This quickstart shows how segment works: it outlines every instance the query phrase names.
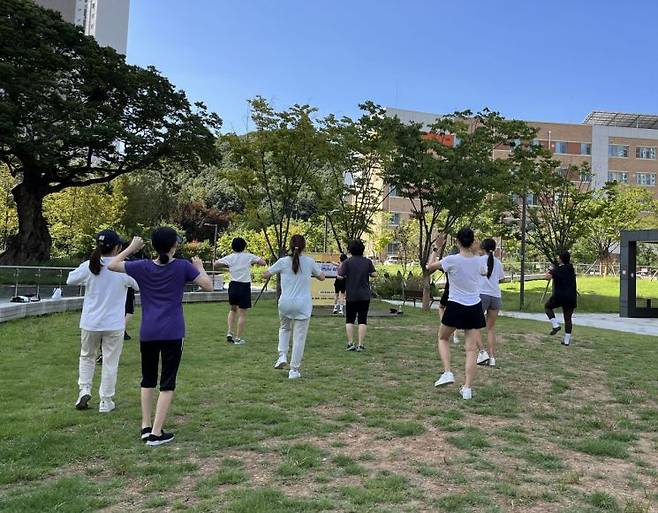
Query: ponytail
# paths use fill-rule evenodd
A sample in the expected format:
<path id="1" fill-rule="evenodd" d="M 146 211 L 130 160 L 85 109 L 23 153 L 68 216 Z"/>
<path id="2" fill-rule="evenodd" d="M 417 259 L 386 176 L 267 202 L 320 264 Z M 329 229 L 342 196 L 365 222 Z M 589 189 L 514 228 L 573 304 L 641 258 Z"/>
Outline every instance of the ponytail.
<path id="1" fill-rule="evenodd" d="M 158 260 L 159 263 L 163 265 L 168 263 L 170 258 L 168 254 L 169 253 L 159 253 Z"/>
<path id="2" fill-rule="evenodd" d="M 488 255 L 487 262 L 487 278 L 490 278 L 493 272 L 494 266 L 494 252 L 496 248 L 496 244 L 494 240 L 490 238 L 482 240 L 481 247 Z"/>
<path id="3" fill-rule="evenodd" d="M 300 265 L 300 255 L 305 248 L 305 238 L 301 235 L 292 235 L 290 242 L 290 250 L 292 254 L 292 269 L 295 274 L 299 273 Z"/>
<path id="4" fill-rule="evenodd" d="M 101 244 L 97 245 L 92 254 L 89 261 L 89 270 L 95 275 L 99 275 L 101 271 L 102 266 L 101 261 L 102 252 L 102 248 Z"/>

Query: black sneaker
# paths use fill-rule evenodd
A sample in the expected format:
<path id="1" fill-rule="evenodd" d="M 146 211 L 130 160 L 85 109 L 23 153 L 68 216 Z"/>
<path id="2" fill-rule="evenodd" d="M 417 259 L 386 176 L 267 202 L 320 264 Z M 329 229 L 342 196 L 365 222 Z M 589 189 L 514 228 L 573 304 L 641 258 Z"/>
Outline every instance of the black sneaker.
<path id="1" fill-rule="evenodd" d="M 558 333 L 561 329 L 561 327 L 559 326 L 554 328 L 553 328 L 550 333 L 551 337 L 552 336 Z"/>
<path id="2" fill-rule="evenodd" d="M 348 343 L 346 347 L 346 350 L 349 351 L 355 351 L 357 346 L 352 343 Z"/>
<path id="3" fill-rule="evenodd" d="M 356 346 L 356 350 L 357 352 L 361 352 L 365 350 L 366 348 L 365 346 L 361 344 Z"/>
<path id="4" fill-rule="evenodd" d="M 124 341 L 132 340 L 132 338 L 125 330 L 124 333 Z"/>
<path id="5" fill-rule="evenodd" d="M 165 444 L 174 440 L 174 433 L 167 433 L 163 431 L 160 436 L 155 435 L 151 433 L 148 437 L 146 443 L 150 446 L 157 446 Z"/>
<path id="6" fill-rule="evenodd" d="M 234 338 L 232 334 L 230 333 L 229 332 L 226 336 L 226 339 L 227 343 L 232 344 L 234 344 Z"/>
<path id="7" fill-rule="evenodd" d="M 147 442 L 152 430 L 152 427 L 146 427 L 141 430 L 141 439 L 143 442 Z"/>

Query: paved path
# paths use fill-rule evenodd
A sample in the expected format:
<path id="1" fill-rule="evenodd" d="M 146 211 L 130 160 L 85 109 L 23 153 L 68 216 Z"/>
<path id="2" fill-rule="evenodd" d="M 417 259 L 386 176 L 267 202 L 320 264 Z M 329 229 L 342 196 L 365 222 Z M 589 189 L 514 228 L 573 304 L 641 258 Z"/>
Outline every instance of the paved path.
<path id="1" fill-rule="evenodd" d="M 643 335 L 658 336 L 658 319 L 628 318 L 620 318 L 618 314 L 598 313 L 579 313 L 576 311 L 573 317 L 573 325 L 579 326 L 591 327 Z M 500 316 L 539 321 L 549 323 L 544 313 L 519 312 L 513 311 L 502 311 Z M 401 301 L 390 300 L 389 303 L 396 305 L 402 305 Z M 557 317 L 562 323 L 563 319 L 559 309 L 556 313 Z M 407 302 L 404 308 L 413 307 L 413 303 Z M 438 303 L 434 302 L 432 309 L 438 309 Z M 418 302 L 416 307 L 421 307 Z"/>

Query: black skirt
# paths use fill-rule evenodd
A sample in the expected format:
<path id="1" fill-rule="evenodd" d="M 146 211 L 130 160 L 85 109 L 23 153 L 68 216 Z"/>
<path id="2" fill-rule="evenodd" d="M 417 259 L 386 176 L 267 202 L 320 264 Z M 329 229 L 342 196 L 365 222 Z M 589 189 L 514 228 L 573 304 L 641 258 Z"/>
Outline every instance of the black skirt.
<path id="1" fill-rule="evenodd" d="M 445 311 L 442 318 L 442 324 L 449 327 L 466 330 L 473 329 L 480 329 L 486 327 L 486 321 L 482 309 L 481 301 L 474 305 L 468 306 L 462 305 L 453 301 L 448 301 Z"/>

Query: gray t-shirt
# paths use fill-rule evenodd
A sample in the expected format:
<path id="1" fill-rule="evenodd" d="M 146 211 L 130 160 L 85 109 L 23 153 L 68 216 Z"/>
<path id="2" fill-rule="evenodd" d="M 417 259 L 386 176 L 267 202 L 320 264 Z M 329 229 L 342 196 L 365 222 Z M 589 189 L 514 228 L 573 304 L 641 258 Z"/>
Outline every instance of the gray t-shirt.
<path id="1" fill-rule="evenodd" d="M 337 274 L 345 278 L 346 282 L 346 301 L 366 301 L 371 299 L 371 292 L 369 282 L 369 275 L 376 272 L 371 260 L 362 256 L 351 256 L 340 265 Z"/>

